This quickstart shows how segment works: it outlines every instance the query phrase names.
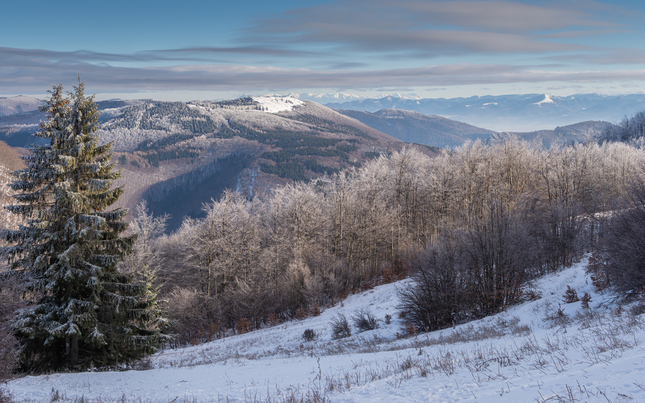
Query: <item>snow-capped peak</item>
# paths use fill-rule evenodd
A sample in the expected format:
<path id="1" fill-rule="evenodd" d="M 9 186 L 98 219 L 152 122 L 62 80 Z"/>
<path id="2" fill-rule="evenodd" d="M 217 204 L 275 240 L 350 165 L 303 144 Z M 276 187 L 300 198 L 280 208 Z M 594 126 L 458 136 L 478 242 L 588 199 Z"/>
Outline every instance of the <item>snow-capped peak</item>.
<path id="1" fill-rule="evenodd" d="M 263 107 L 263 111 L 271 113 L 276 113 L 286 111 L 291 111 L 296 106 L 302 105 L 305 103 L 297 98 L 291 97 L 269 96 L 262 96 L 258 97 L 253 97 L 252 99 L 257 102 Z"/>
<path id="2" fill-rule="evenodd" d="M 552 99 L 551 99 L 550 95 L 546 94 L 544 94 L 544 98 L 545 97 L 543 100 L 533 104 L 538 105 L 540 105 L 550 103 L 554 103 L 556 102 Z"/>

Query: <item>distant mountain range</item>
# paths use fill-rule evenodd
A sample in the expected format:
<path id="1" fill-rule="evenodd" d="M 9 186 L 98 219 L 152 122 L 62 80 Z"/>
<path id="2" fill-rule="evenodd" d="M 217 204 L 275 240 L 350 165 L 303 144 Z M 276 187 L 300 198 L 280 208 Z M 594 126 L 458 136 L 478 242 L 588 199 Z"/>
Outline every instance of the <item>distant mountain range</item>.
<path id="1" fill-rule="evenodd" d="M 533 132 L 537 130 L 550 130 L 558 126 L 565 126 L 585 121 L 605 121 L 614 123 L 645 109 L 645 99 L 640 94 L 607 96 L 595 94 L 579 94 L 566 97 L 553 96 L 546 94 L 486 96 L 477 97 L 444 99 L 418 98 L 410 98 L 391 96 L 375 99 L 359 99 L 350 101 L 326 103 L 326 106 L 335 109 L 374 112 L 384 109 L 398 109 L 419 112 L 426 115 L 437 115 L 442 117 L 499 132 Z"/>
<path id="2" fill-rule="evenodd" d="M 454 148 L 461 145 L 469 140 L 485 140 L 500 133 L 438 116 L 430 116 L 415 112 L 396 109 L 384 109 L 374 113 L 352 110 L 338 110 L 338 112 L 356 119 L 382 132 L 406 142 L 423 144 L 443 148 Z M 528 132 L 508 132 L 524 140 L 531 141 L 540 140 L 545 148 L 554 143 L 568 144 L 600 137 L 613 124 L 602 121 L 587 121 L 565 126 L 559 126 L 554 129 Z"/>

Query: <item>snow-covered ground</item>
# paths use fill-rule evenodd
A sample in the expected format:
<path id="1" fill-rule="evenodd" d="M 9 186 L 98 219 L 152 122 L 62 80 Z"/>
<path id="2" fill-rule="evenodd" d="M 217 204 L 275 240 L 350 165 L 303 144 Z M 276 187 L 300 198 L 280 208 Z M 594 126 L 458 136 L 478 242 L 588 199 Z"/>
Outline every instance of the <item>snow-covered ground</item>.
<path id="1" fill-rule="evenodd" d="M 383 286 L 352 296 L 317 316 L 188 348 L 164 351 L 152 357 L 147 365 L 150 369 L 136 371 L 47 375 L 17 379 L 7 385 L 17 401 L 51 402 L 53 397 L 61 401 L 101 401 L 172 402 L 283 401 L 291 397 L 324 397 L 331 402 L 600 402 L 645 401 L 645 315 L 636 315 L 627 307 L 618 307 L 614 294 L 596 294 L 585 270 L 586 261 L 573 267 L 540 279 L 532 287 L 542 298 L 513 307 L 495 316 L 441 331 L 407 337 L 404 324 L 397 316 L 397 289 L 407 286 L 409 280 Z M 330 322 L 342 312 L 350 319 L 361 308 L 368 308 L 379 320 L 379 328 L 361 333 L 339 340 L 332 340 Z M 580 302 L 565 304 L 562 299 L 568 284 L 581 296 L 591 294 L 590 309 L 583 309 Z M 318 337 L 315 341 L 303 341 L 304 329 L 312 329 Z M 390 324 L 385 323 L 386 314 L 391 316 Z"/>
<path id="2" fill-rule="evenodd" d="M 305 103 L 303 101 L 296 98 L 291 97 L 269 96 L 262 96 L 258 97 L 253 97 L 253 100 L 257 102 L 263 106 L 265 112 L 276 113 L 286 111 L 291 111 L 296 106 L 302 105 Z"/>

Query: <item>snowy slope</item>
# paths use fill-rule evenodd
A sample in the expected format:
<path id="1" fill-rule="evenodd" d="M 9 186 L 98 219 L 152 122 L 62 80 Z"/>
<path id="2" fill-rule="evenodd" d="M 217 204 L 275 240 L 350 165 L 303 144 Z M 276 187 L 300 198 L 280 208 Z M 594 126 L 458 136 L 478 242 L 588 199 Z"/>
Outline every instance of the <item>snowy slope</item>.
<path id="1" fill-rule="evenodd" d="M 305 103 L 299 99 L 291 97 L 267 96 L 263 96 L 259 97 L 253 97 L 253 100 L 257 102 L 262 105 L 264 112 L 275 113 L 293 110 L 294 107 L 299 106 Z"/>
<path id="2" fill-rule="evenodd" d="M 50 402 L 57 392 L 60 402 L 81 398 L 108 401 L 166 402 L 282 401 L 290 397 L 324 396 L 331 402 L 450 402 L 458 401 L 489 402 L 598 402 L 645 401 L 645 332 L 643 315 L 630 314 L 626 306 L 619 312 L 613 294 L 596 294 L 582 263 L 536 281 L 533 287 L 543 297 L 509 309 L 495 316 L 441 331 L 412 337 L 396 338 L 405 332 L 402 321 L 396 316 L 397 288 L 405 287 L 409 280 L 381 286 L 349 298 L 318 316 L 188 348 L 164 351 L 151 358 L 149 364 L 153 369 L 137 371 L 48 375 L 14 380 L 7 385 L 18 401 Z M 380 328 L 337 341 L 331 339 L 330 322 L 341 311 L 349 318 L 360 308 L 369 308 L 380 321 Z M 592 296 L 591 309 L 583 309 L 580 302 L 565 304 L 562 297 L 568 284 L 580 295 L 588 292 Z M 301 338 L 305 329 L 313 329 L 319 336 L 316 341 L 306 342 Z M 393 316 L 390 325 L 384 322 L 385 315 Z"/>
<path id="3" fill-rule="evenodd" d="M 44 102 L 36 98 L 28 96 L 14 96 L 16 97 L 0 98 L 0 116 L 4 116 L 27 112 L 32 111 L 39 109 Z"/>

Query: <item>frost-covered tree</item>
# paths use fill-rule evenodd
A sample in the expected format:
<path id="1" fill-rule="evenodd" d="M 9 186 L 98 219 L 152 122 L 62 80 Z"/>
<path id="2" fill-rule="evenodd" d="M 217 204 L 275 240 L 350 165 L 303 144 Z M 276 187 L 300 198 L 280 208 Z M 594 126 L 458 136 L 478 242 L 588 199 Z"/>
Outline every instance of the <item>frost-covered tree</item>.
<path id="1" fill-rule="evenodd" d="M 112 182 L 119 177 L 119 172 L 114 172 L 110 154 L 111 144 L 100 145 L 97 133 L 99 113 L 92 97 L 85 96 L 82 82 L 64 97 L 62 85 L 52 87 L 50 98 L 43 108 L 48 117 L 36 135 L 49 140 L 49 145 L 32 148 L 32 155 L 25 158 L 27 168 L 15 172 L 11 187 L 18 193 L 14 196 L 18 203 L 6 207 L 10 212 L 22 216 L 26 222 L 17 230 L 7 231 L 5 237 L 10 245 L 0 250 L 10 261 L 14 270 L 23 272 L 35 300 L 30 308 L 19 311 L 14 321 L 14 332 L 22 346 L 22 364 L 24 368 L 39 371 L 58 368 L 79 369 L 93 365 L 102 366 L 128 362 L 152 353 L 164 338 L 159 328 L 162 323 L 149 276 L 120 273 L 116 265 L 131 248 L 135 238 L 120 236 L 127 226 L 123 219 L 127 211 L 119 209 L 106 211 L 123 192 L 121 187 L 112 188 Z"/>

